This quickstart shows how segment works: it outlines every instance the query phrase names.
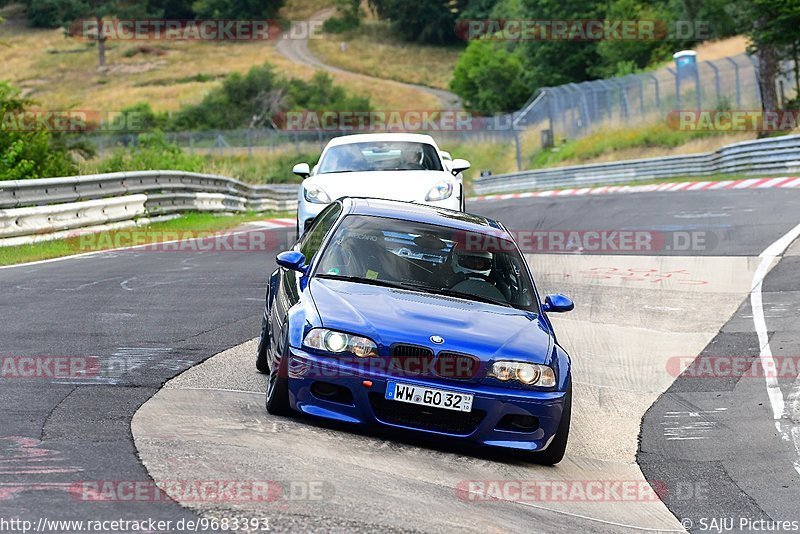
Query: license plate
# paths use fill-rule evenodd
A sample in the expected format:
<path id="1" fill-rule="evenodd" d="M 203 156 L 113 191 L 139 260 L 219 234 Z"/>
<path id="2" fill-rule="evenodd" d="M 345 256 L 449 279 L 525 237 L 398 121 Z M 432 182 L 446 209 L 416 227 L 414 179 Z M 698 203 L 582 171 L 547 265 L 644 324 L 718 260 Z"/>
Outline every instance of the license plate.
<path id="1" fill-rule="evenodd" d="M 461 393 L 394 382 L 388 382 L 385 398 L 391 400 L 464 412 L 470 412 L 472 407 L 473 399 L 473 395 Z"/>

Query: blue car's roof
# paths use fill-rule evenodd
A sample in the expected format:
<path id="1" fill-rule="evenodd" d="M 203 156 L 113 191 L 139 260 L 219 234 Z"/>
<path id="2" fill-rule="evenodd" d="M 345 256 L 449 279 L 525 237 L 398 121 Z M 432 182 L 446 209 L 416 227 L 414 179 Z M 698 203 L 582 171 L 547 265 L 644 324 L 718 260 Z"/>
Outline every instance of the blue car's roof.
<path id="1" fill-rule="evenodd" d="M 489 234 L 511 240 L 513 239 L 504 226 L 498 221 L 477 215 L 415 203 L 380 199 L 347 197 L 341 199 L 345 214 L 374 216 L 392 218 L 408 221 L 427 223 L 472 232 Z"/>

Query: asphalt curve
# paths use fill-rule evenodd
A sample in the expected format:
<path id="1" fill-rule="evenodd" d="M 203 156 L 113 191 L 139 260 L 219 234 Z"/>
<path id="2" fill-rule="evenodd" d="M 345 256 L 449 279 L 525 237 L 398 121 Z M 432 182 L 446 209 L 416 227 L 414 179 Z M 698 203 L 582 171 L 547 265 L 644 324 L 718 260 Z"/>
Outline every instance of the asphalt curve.
<path id="1" fill-rule="evenodd" d="M 460 450 L 445 444 L 357 432 L 300 418 L 274 418 L 263 414 L 264 379 L 249 370 L 254 347 L 252 341 L 225 352 L 173 380 L 138 412 L 132 424 L 137 446 L 150 474 L 156 479 L 219 478 L 274 480 L 279 486 L 324 484 L 325 490 L 317 499 L 290 499 L 268 504 L 247 501 L 232 503 L 181 501 L 202 514 L 269 514 L 276 530 L 371 530 L 375 528 L 436 532 L 463 531 L 527 531 L 532 523 L 541 531 L 675 531 L 683 526 L 661 502 L 505 501 L 488 503 L 464 493 L 464 486 L 477 481 L 534 481 L 542 486 L 597 481 L 645 481 L 635 461 L 641 417 L 675 378 L 669 364 L 678 357 L 701 352 L 748 295 L 763 244 L 785 233 L 788 222 L 773 215 L 773 209 L 796 210 L 796 195 L 775 206 L 776 194 L 750 195 L 621 196 L 607 202 L 596 198 L 516 200 L 474 205 L 491 216 L 501 212 L 521 242 L 532 232 L 610 230 L 649 231 L 661 237 L 655 250 L 627 255 L 614 249 L 587 254 L 548 254 L 546 249 L 528 256 L 544 292 L 563 290 L 580 302 L 574 313 L 554 318 L 560 337 L 575 357 L 575 420 L 567 459 L 554 471 L 533 466 L 502 453 Z M 651 485 L 661 488 L 666 501 L 687 492 L 680 478 L 648 478 Z M 703 236 L 697 248 L 676 247 L 675 236 L 689 233 Z M 386 507 L 380 518 L 372 511 Z"/>
<path id="2" fill-rule="evenodd" d="M 43 355 L 98 358 L 120 372 L 83 385 L 45 379 L 0 378 L 0 399 L 6 409 L 0 414 L 0 517 L 82 519 L 151 517 L 173 519 L 195 514 L 168 499 L 131 502 L 76 498 L 75 483 L 100 480 L 129 481 L 151 480 L 135 449 L 130 426 L 134 414 L 168 380 L 206 358 L 252 339 L 258 331 L 265 278 L 274 266 L 273 257 L 283 237 L 270 249 L 255 253 L 123 251 L 0 270 L 3 297 L 0 301 L 0 357 Z M 513 229 L 591 230 L 644 229 L 665 232 L 700 231 L 713 237 L 704 250 L 691 250 L 691 256 L 741 258 L 740 268 L 798 223 L 800 196 L 788 190 L 699 192 L 487 202 L 470 205 L 470 210 L 499 218 Z M 368 462 L 357 463 L 360 450 L 380 464 L 399 454 L 419 458 L 424 465 L 440 464 L 457 471 L 462 478 L 472 471 L 516 476 L 518 465 L 499 458 L 401 440 L 382 441 L 380 453 L 363 448 L 371 438 L 367 435 L 352 453 L 359 468 L 354 483 L 369 479 Z M 284 429 L 288 435 L 286 444 L 309 435 L 330 444 L 352 439 L 348 433 L 301 421 L 268 419 L 256 394 L 236 393 L 240 411 L 254 429 L 270 431 L 279 447 Z M 493 518 L 492 510 L 507 512 L 497 504 L 485 503 L 482 526 L 505 530 L 537 520 L 538 530 L 617 530 L 617 527 L 528 506 L 515 508 L 511 519 Z M 603 315 L 624 312 L 627 280 L 598 293 L 580 320 L 603 325 Z M 414 531 L 414 516 L 420 509 L 404 509 L 401 495 L 408 497 L 420 486 L 402 484 L 395 500 L 373 519 L 382 528 L 396 523 Z M 791 447 L 768 432 L 755 432 L 748 436 L 751 450 L 780 451 L 773 463 L 792 477 Z M 191 455 L 173 454 L 172 472 L 200 470 L 207 453 L 200 449 Z M 589 287 L 566 277 L 572 266 L 565 263 L 561 271 L 542 274 L 546 285 L 553 289 Z M 589 471 L 596 463 L 589 439 L 580 439 L 580 426 L 575 426 L 581 459 L 572 467 Z M 645 475 L 659 481 L 685 467 L 660 457 L 652 471 L 643 463 Z M 797 283 L 796 272 L 781 265 L 768 277 L 765 288 Z M 590 366 L 595 355 L 575 354 L 576 366 L 584 357 L 583 375 L 587 381 L 608 371 Z M 731 454 L 730 463 L 741 463 L 736 487 L 746 491 L 748 457 Z M 769 508 L 769 483 L 762 480 L 759 509 L 773 514 L 781 508 Z M 660 262 L 683 262 L 686 251 L 659 250 Z M 313 507 L 307 516 L 293 513 L 287 527 L 314 523 Z M 734 290 L 725 295 L 727 320 L 745 298 L 734 301 Z M 636 440 L 613 454 L 633 463 Z M 372 527 L 365 517 L 350 524 L 339 518 L 339 528 Z M 223 421 L 215 431 L 218 442 L 224 442 L 228 433 Z M 698 307 L 685 322 L 702 321 L 704 310 Z M 195 402 L 214 402 L 214 396 L 199 391 Z M 342 459 L 322 456 L 326 470 Z M 426 504 L 442 494 L 422 493 Z M 387 497 L 393 495 L 390 483 L 382 479 Z M 613 436 L 596 436 L 607 440 L 605 447 L 614 447 Z M 718 476 L 715 470 L 704 470 L 706 477 Z M 246 371 L 242 380 L 258 380 Z M 331 471 L 331 484 L 342 474 Z M 759 493 L 756 481 L 748 491 Z M 265 445 L 264 457 L 274 452 Z"/>
<path id="3" fill-rule="evenodd" d="M 798 397 L 800 390 L 800 330 L 797 319 L 800 314 L 800 241 L 797 241 L 764 280 L 763 308 L 773 355 L 777 363 L 775 371 L 779 396 L 786 399 L 786 413 L 776 423 L 759 358 L 761 347 L 753 325 L 753 308 L 750 300 L 745 301 L 712 341 L 646 414 L 643 420 L 638 461 L 647 479 L 661 481 L 674 487 L 681 486 L 681 491 L 666 498 L 667 505 L 690 531 L 700 532 L 724 525 L 728 531 L 747 532 L 755 530 L 797 530 L 800 520 L 797 489 L 800 482 L 800 416 Z M 782 521 L 794 521 L 794 525 L 775 526 Z"/>

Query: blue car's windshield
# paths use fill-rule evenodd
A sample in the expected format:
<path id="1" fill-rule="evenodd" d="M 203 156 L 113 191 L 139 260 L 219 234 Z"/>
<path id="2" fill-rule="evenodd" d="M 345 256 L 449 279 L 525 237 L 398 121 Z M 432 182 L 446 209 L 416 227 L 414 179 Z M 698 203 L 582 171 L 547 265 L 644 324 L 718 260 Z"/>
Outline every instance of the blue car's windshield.
<path id="1" fill-rule="evenodd" d="M 316 276 L 404 287 L 414 290 L 438 293 L 534 311 L 534 292 L 521 256 L 512 242 L 499 237 L 428 224 L 378 217 L 351 215 L 345 218 L 323 253 L 316 271 Z"/>

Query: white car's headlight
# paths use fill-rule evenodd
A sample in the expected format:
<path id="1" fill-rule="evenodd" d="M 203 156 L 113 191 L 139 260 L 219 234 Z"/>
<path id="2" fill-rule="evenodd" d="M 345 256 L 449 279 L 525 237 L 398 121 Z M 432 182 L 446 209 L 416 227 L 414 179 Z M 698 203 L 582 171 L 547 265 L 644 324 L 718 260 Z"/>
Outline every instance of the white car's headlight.
<path id="1" fill-rule="evenodd" d="M 320 187 L 315 185 L 310 185 L 304 188 L 304 196 L 307 201 L 312 203 L 321 204 L 327 204 L 331 202 L 329 195 Z"/>
<path id="2" fill-rule="evenodd" d="M 371 339 L 361 336 L 353 335 L 333 330 L 322 328 L 313 328 L 306 336 L 303 342 L 304 346 L 318 350 L 339 354 L 340 353 L 350 353 L 360 357 L 364 357 L 377 356 L 377 346 Z"/>
<path id="3" fill-rule="evenodd" d="M 504 361 L 497 361 L 492 366 L 492 368 L 488 376 L 493 377 L 500 381 L 516 380 L 525 385 L 544 387 L 554 387 L 556 384 L 556 376 L 555 372 L 551 367 L 543 365 L 522 362 Z"/>
<path id="4" fill-rule="evenodd" d="M 453 184 L 449 181 L 440 181 L 432 187 L 430 191 L 427 194 L 425 198 L 426 201 L 434 201 L 443 200 L 448 198 L 452 195 L 453 191 Z"/>

